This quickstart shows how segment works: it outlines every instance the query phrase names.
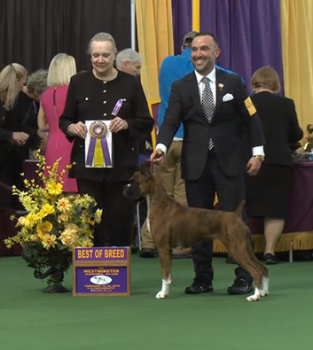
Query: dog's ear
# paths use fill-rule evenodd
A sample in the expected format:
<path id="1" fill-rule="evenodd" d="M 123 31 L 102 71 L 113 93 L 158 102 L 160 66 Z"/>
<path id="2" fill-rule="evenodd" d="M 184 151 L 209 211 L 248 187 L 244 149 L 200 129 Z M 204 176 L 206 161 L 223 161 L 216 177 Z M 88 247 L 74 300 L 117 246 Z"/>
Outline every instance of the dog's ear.
<path id="1" fill-rule="evenodd" d="M 141 163 L 141 171 L 140 169 L 141 175 L 142 173 L 145 177 L 150 178 L 152 173 L 151 168 L 152 164 L 150 160 L 146 160 Z"/>

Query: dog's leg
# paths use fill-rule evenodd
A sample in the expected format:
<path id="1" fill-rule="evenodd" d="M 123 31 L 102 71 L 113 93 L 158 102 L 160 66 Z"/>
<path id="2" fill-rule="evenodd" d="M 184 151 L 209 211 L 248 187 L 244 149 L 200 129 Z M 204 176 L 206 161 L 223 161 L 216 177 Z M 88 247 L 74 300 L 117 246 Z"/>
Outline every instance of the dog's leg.
<path id="1" fill-rule="evenodd" d="M 165 248 L 159 248 L 158 246 L 158 253 L 161 267 L 162 279 L 162 287 L 160 291 L 156 294 L 156 298 L 158 299 L 162 299 L 166 298 L 169 294 L 169 287 L 172 282 L 171 275 L 171 251 L 169 247 Z"/>
<path id="2" fill-rule="evenodd" d="M 261 297 L 266 296 L 269 294 L 269 278 L 265 276 L 263 276 L 262 279 L 262 288 L 260 292 Z"/>
<path id="3" fill-rule="evenodd" d="M 252 250 L 251 245 L 249 241 L 245 239 L 241 240 L 235 240 L 231 242 L 223 242 L 227 248 L 230 254 L 242 268 L 249 272 L 253 279 L 255 283 L 255 289 L 254 294 L 246 298 L 249 301 L 257 301 L 261 299 L 261 295 L 266 293 L 261 293 L 262 281 L 264 284 L 264 278 L 268 276 L 268 272 L 266 267 L 260 263 L 260 262 L 255 256 Z M 265 287 L 269 287 L 266 284 L 266 279 L 265 282 Z"/>
<path id="4" fill-rule="evenodd" d="M 248 302 L 249 301 L 259 301 L 261 296 L 260 291 L 260 289 L 256 287 L 255 286 L 254 294 L 246 298 Z"/>

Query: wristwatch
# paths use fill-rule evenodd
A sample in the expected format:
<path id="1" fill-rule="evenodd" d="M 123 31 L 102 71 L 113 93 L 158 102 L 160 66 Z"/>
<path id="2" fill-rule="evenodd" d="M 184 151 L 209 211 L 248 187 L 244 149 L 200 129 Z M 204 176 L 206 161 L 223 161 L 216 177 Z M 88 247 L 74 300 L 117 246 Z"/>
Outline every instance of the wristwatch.
<path id="1" fill-rule="evenodd" d="M 265 158 L 263 155 L 255 155 L 254 157 L 258 158 L 261 162 L 263 162 Z"/>

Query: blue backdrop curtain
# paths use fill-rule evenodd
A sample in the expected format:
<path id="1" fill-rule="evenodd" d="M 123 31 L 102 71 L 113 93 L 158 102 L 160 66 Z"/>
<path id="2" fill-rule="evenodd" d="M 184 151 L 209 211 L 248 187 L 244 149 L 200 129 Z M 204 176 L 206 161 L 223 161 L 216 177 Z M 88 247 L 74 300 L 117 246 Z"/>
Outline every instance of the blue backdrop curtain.
<path id="1" fill-rule="evenodd" d="M 283 87 L 282 74 L 282 53 L 281 36 L 280 13 L 280 0 L 200 0 L 200 30 L 214 33 L 218 39 L 222 52 L 217 63 L 223 67 L 238 73 L 243 77 L 248 88 L 249 88 L 251 75 L 257 69 L 265 65 L 270 65 L 276 69 L 280 77 Z M 172 0 L 173 9 L 174 39 L 175 53 L 178 54 L 184 34 L 191 30 L 192 26 L 191 21 L 192 17 L 191 6 L 192 0 Z"/>

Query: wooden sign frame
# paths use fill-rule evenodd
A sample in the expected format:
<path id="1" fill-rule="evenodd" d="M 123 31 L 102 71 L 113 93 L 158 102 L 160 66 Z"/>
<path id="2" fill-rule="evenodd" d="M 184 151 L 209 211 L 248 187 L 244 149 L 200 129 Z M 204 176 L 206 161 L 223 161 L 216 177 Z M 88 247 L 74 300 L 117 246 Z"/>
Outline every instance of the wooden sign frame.
<path id="1" fill-rule="evenodd" d="M 74 248 L 73 253 L 73 296 L 131 296 L 131 251 L 130 247 L 93 247 L 91 248 Z"/>

